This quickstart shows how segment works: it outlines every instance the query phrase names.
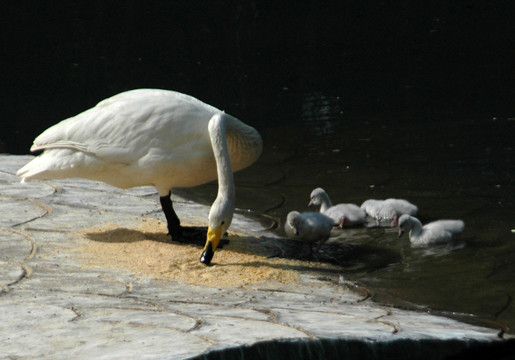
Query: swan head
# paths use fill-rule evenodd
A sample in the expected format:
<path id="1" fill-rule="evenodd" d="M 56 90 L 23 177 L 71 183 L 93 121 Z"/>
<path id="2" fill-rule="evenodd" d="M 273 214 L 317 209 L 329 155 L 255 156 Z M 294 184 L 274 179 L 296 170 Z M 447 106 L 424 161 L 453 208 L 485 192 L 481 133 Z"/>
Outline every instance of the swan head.
<path id="1" fill-rule="evenodd" d="M 408 231 L 412 229 L 413 225 L 412 221 L 412 217 L 410 215 L 404 214 L 398 220 L 399 232 L 398 234 L 399 238 L 403 235 L 405 231 Z"/>
<path id="2" fill-rule="evenodd" d="M 209 265 L 220 242 L 223 235 L 229 227 L 232 221 L 234 210 L 233 202 L 220 200 L 217 199 L 213 204 L 210 211 L 208 219 L 208 227 L 206 243 L 201 256 L 200 261 L 206 265 Z"/>
<path id="3" fill-rule="evenodd" d="M 309 206 L 318 206 L 322 204 L 322 198 L 326 193 L 324 189 L 321 188 L 317 188 L 313 190 L 310 195 L 310 201 L 308 205 Z"/>

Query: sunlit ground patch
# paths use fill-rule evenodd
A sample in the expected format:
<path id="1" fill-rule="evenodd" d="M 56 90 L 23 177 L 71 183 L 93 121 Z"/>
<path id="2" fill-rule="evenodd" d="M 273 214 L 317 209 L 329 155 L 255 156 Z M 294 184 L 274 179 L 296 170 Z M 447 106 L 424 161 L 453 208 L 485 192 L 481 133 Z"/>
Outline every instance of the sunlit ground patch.
<path id="1" fill-rule="evenodd" d="M 165 232 L 166 226 L 161 222 L 152 218 L 147 218 L 133 224 L 130 229 L 113 223 L 108 223 L 85 230 L 78 234 L 85 244 L 77 249 L 77 256 L 85 266 L 125 270 L 136 276 L 147 276 L 158 279 L 177 280 L 200 285 L 222 287 L 237 287 L 264 282 L 292 283 L 300 280 L 300 274 L 299 269 L 320 268 L 321 263 L 279 258 L 268 258 L 256 255 L 230 250 L 225 248 L 217 250 L 211 266 L 206 266 L 199 261 L 202 248 L 197 245 L 171 242 Z"/>

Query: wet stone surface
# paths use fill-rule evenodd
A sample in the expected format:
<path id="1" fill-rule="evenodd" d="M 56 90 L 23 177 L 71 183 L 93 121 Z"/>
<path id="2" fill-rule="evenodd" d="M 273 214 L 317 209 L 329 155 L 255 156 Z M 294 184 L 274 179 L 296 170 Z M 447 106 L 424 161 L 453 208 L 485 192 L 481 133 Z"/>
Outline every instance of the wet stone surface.
<path id="1" fill-rule="evenodd" d="M 124 191 L 101 183 L 77 179 L 58 180 L 20 184 L 14 173 L 31 157 L 1 155 L 0 160 L 0 309 L 0 346 L 3 357 L 48 359 L 71 358 L 80 359 L 103 358 L 183 359 L 221 349 L 276 339 L 363 339 L 377 341 L 404 339 L 447 339 L 499 341 L 498 330 L 475 326 L 421 312 L 407 311 L 379 305 L 344 286 L 322 281 L 312 274 L 301 274 L 299 282 L 286 284 L 270 283 L 229 288 L 201 286 L 135 275 L 110 268 L 89 267 L 78 260 L 73 251 L 82 242 L 75 232 L 106 222 L 130 223 L 145 217 L 162 218 L 157 193 L 151 188 L 141 188 Z M 175 205 L 182 221 L 204 225 L 209 208 L 180 198 Z M 230 229 L 257 239 L 264 236 L 268 245 L 275 237 L 254 221 L 237 214 Z"/>

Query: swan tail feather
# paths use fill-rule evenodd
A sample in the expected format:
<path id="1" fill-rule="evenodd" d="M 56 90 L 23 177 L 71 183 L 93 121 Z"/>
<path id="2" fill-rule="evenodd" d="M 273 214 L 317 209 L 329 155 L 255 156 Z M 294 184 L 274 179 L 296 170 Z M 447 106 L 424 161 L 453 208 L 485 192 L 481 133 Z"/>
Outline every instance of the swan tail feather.
<path id="1" fill-rule="evenodd" d="M 37 179 L 60 179 L 80 176 L 80 171 L 85 166 L 92 172 L 98 170 L 98 166 L 94 166 L 95 164 L 92 158 L 87 154 L 69 149 L 53 149 L 50 151 L 46 151 L 32 160 L 17 171 L 17 176 L 22 177 L 22 182 L 25 182 Z"/>

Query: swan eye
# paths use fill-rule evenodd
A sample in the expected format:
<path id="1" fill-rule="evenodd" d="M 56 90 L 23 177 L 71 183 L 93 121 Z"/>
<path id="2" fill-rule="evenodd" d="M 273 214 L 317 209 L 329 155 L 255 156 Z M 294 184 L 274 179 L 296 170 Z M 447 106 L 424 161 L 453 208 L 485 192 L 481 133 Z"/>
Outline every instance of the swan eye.
<path id="1" fill-rule="evenodd" d="M 224 225 L 225 223 L 225 221 L 223 221 L 222 220 L 221 225 Z"/>

